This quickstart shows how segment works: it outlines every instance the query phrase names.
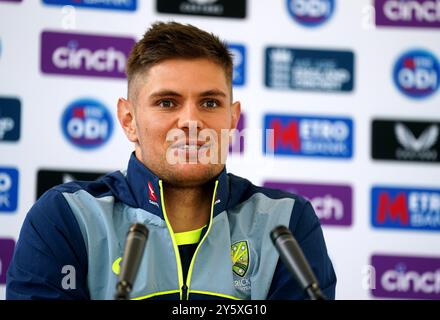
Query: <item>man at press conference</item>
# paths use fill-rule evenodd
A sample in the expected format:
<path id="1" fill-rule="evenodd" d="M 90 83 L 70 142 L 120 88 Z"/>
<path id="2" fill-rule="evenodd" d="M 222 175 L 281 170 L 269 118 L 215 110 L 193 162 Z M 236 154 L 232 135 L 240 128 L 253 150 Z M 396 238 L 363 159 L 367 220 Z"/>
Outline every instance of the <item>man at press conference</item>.
<path id="1" fill-rule="evenodd" d="M 335 297 L 336 276 L 328 254 L 320 223 L 310 203 L 300 196 L 272 189 L 257 187 L 245 179 L 226 172 L 225 162 L 230 140 L 229 133 L 236 128 L 240 115 L 240 102 L 232 102 L 232 59 L 225 43 L 216 36 L 193 26 L 173 22 L 152 24 L 132 50 L 127 64 L 128 96 L 118 100 L 118 117 L 125 134 L 135 146 L 126 170 L 114 172 L 92 182 L 72 182 L 54 187 L 43 195 L 27 213 L 7 275 L 7 299 L 114 299 L 128 229 L 137 222 L 148 228 L 148 239 L 140 259 L 136 280 L 130 290 L 130 299 L 309 299 L 307 294 L 280 258 L 271 240 L 270 231 L 280 225 L 286 225 L 297 241 L 317 280 L 324 296 L 330 299 Z"/>

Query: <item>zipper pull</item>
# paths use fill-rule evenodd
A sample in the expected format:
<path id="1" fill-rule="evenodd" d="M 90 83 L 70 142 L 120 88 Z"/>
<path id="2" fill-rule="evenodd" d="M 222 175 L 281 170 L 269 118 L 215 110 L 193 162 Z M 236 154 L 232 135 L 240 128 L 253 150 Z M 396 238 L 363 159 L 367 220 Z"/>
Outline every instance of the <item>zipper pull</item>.
<path id="1" fill-rule="evenodd" d="M 188 300 L 188 295 L 187 297 L 188 292 L 188 288 L 186 284 L 184 283 L 181 289 L 182 291 L 182 300 Z"/>

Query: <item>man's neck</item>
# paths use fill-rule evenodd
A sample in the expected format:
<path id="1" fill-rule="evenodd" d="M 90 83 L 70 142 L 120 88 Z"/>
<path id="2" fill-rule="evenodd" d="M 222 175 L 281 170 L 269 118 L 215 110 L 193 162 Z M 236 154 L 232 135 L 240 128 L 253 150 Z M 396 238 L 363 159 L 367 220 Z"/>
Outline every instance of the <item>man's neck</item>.
<path id="1" fill-rule="evenodd" d="M 203 227 L 209 223 L 213 190 L 213 183 L 209 183 L 202 186 L 196 187 L 176 187 L 169 185 L 164 185 L 164 197 L 167 216 L 174 232 L 183 232 L 197 229 Z"/>

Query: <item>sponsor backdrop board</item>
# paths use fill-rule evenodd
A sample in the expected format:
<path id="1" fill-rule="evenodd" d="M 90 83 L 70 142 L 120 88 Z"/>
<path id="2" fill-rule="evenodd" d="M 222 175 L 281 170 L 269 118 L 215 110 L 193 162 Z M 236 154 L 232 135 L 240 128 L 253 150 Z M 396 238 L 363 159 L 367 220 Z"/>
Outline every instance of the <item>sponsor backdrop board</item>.
<path id="1" fill-rule="evenodd" d="M 287 0 L 267 1 L 245 0 L 148 0 L 100 1 L 78 0 L 0 0 L 0 173 L 0 298 L 5 298 L 5 277 L 23 221 L 29 208 L 51 186 L 73 180 L 92 180 L 108 172 L 125 168 L 132 148 L 119 126 L 116 116 L 117 98 L 126 96 L 125 66 L 130 49 L 151 23 L 160 20 L 172 20 L 193 24 L 219 35 L 226 40 L 234 58 L 234 99 L 241 101 L 243 113 L 239 125 L 241 134 L 231 146 L 228 167 L 230 172 L 246 177 L 254 183 L 301 194 L 310 200 L 320 219 L 327 244 L 338 278 L 336 297 L 340 299 L 440 299 L 440 40 L 440 0 Z"/>

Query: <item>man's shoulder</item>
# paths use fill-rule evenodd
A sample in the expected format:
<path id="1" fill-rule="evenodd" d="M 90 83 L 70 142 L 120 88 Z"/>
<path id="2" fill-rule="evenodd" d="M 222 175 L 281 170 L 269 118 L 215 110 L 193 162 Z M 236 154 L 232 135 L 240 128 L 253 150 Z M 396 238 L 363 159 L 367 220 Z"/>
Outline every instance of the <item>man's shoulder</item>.
<path id="1" fill-rule="evenodd" d="M 100 197 L 108 195 L 111 191 L 117 180 L 123 179 L 123 173 L 120 171 L 115 171 L 104 175 L 95 180 L 86 181 L 84 180 L 76 180 L 64 183 L 54 186 L 45 193 L 54 194 L 73 193 L 77 192 L 81 190 L 86 192 L 96 197 Z"/>
<path id="2" fill-rule="evenodd" d="M 89 198 L 94 198 L 98 199 L 107 196 L 114 195 L 114 186 L 117 184 L 116 180 L 121 180 L 121 176 L 123 179 L 123 173 L 116 171 L 111 173 L 104 175 L 96 180 L 90 181 L 85 181 L 77 180 L 64 183 L 51 187 L 40 196 L 29 211 L 27 216 L 34 219 L 43 215 L 47 217 L 51 216 L 53 218 L 58 215 L 65 215 L 65 211 L 70 211 L 70 208 L 66 201 L 66 197 L 74 194 L 80 192 L 87 194 Z"/>

